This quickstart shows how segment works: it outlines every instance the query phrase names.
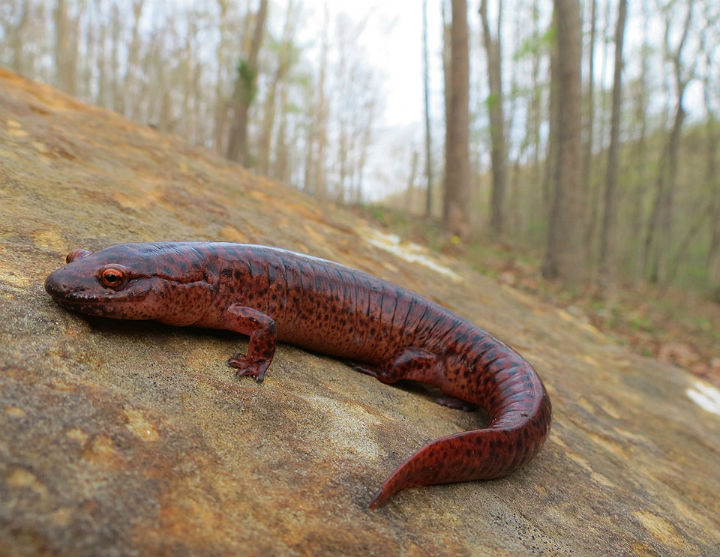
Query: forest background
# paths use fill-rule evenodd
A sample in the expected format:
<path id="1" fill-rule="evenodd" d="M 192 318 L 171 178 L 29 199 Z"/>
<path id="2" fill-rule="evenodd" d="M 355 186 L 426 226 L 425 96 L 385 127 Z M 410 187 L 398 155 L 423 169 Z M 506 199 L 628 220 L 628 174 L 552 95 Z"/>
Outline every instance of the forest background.
<path id="1" fill-rule="evenodd" d="M 720 4 L 713 0 L 546 0 L 430 0 L 396 3 L 395 12 L 381 4 L 307 0 L 174 1 L 130 0 L 0 0 L 0 63 L 25 76 L 49 83 L 76 97 L 206 147 L 255 171 L 323 199 L 349 204 L 412 237 L 463 256 L 512 285 L 546 295 L 632 345 L 720 382 Z M 388 68 L 377 55 L 384 51 L 414 52 L 411 63 Z M 398 94 L 418 109 L 415 120 L 397 122 Z M 397 77 L 405 74 L 417 66 L 417 88 L 399 87 Z M 396 33 L 405 17 L 418 21 L 415 36 Z"/>

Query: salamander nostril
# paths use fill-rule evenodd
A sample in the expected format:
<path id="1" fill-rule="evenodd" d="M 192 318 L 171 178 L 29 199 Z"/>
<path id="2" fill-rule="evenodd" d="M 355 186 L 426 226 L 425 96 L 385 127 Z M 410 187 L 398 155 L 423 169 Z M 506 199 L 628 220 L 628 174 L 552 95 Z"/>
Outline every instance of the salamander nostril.
<path id="1" fill-rule="evenodd" d="M 56 284 L 54 280 L 52 275 L 49 275 L 44 284 L 45 291 L 52 295 L 57 289 Z"/>
<path id="2" fill-rule="evenodd" d="M 68 286 L 65 282 L 58 280 L 54 273 L 49 275 L 44 284 L 45 291 L 55 298 L 62 295 L 68 291 Z"/>

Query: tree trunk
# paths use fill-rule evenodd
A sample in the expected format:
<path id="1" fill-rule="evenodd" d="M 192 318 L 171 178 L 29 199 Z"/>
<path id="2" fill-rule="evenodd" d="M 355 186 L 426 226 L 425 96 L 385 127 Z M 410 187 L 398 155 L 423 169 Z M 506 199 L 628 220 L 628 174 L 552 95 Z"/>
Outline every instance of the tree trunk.
<path id="1" fill-rule="evenodd" d="M 413 150 L 411 158 L 411 166 L 407 184 L 405 210 L 410 213 L 414 213 L 415 199 L 415 186 L 419 156 L 418 150 Z"/>
<path id="2" fill-rule="evenodd" d="M 142 14 L 144 0 L 134 0 L 132 8 L 133 14 L 133 23 L 132 36 L 128 51 L 128 55 L 127 66 L 123 86 L 123 97 L 130 102 L 130 106 L 126 107 L 128 116 L 132 119 L 138 119 L 138 114 L 139 104 L 142 100 L 141 96 L 136 89 L 137 77 L 139 72 L 140 36 L 140 21 Z M 191 49 L 188 42 L 188 50 Z M 186 117 L 190 116 L 186 113 Z"/>
<path id="3" fill-rule="evenodd" d="M 12 28 L 9 24 L 5 27 L 6 36 L 9 43 L 12 54 L 12 69 L 19 74 L 30 76 L 29 69 L 26 64 L 25 43 L 25 36 L 30 20 L 30 0 L 23 0 L 22 5 L 22 12 L 18 24 Z"/>
<path id="4" fill-rule="evenodd" d="M 444 225 L 449 231 L 463 239 L 468 239 L 470 232 L 470 207 L 469 120 L 469 66 L 467 8 L 467 0 L 452 0 L 450 80 L 449 99 L 449 111 L 447 121 L 446 170 L 446 189 L 444 199 Z"/>
<path id="5" fill-rule="evenodd" d="M 280 83 L 279 108 L 280 106 L 280 120 L 275 140 L 275 149 L 276 157 L 275 162 L 272 168 L 271 176 L 282 183 L 289 185 L 291 183 L 290 168 L 290 160 L 288 134 L 288 122 L 289 102 L 288 95 L 289 83 L 286 81 Z"/>
<path id="6" fill-rule="evenodd" d="M 425 175 L 426 181 L 425 204 L 425 216 L 428 220 L 432 217 L 433 173 L 433 157 L 431 128 L 430 99 L 428 37 L 427 4 L 427 0 L 423 0 L 423 69 L 424 103 L 425 141 Z"/>
<path id="7" fill-rule="evenodd" d="M 589 166 L 583 170 L 589 173 L 585 191 L 588 199 L 588 207 L 587 223 L 585 234 L 587 248 L 590 259 L 594 251 L 595 241 L 597 237 L 596 232 L 600 206 L 600 197 L 601 189 L 600 184 L 596 184 L 592 172 L 594 166 L 591 152 L 588 162 Z M 602 58 L 600 74 L 604 77 L 607 73 L 607 67 L 609 63 L 610 31 L 612 24 L 611 10 L 612 2 L 607 2 L 604 17 L 604 26 L 602 34 Z M 608 120 L 607 115 L 607 103 L 608 97 L 603 87 L 601 91 L 599 113 L 599 131 L 595 132 L 595 127 L 593 123 L 593 144 L 595 134 L 599 137 L 600 145 L 604 145 Z M 592 119 L 596 121 L 595 106 L 593 106 Z"/>
<path id="8" fill-rule="evenodd" d="M 218 5 L 219 15 L 218 29 L 219 33 L 219 39 L 216 51 L 216 61 L 217 67 L 215 88 L 214 111 L 214 120 L 213 139 L 215 152 L 222 153 L 225 135 L 225 126 L 228 106 L 223 89 L 223 72 L 226 64 L 227 20 L 227 15 L 229 4 L 229 0 L 216 0 Z"/>
<path id="9" fill-rule="evenodd" d="M 266 97 L 264 108 L 262 132 L 258 143 L 259 153 L 257 167 L 262 175 L 269 175 L 272 137 L 276 112 L 276 98 L 278 86 L 284 81 L 290 62 L 291 39 L 292 35 L 294 18 L 293 13 L 293 0 L 288 0 L 286 15 L 281 43 L 278 54 L 278 65 Z"/>
<path id="10" fill-rule="evenodd" d="M 446 155 L 448 140 L 448 121 L 450 110 L 451 87 L 450 84 L 450 61 L 451 55 L 450 51 L 451 35 L 451 25 L 448 5 L 451 0 L 440 0 L 441 6 L 442 30 L 442 62 L 443 72 L 444 112 L 443 116 L 445 124 L 444 146 Z M 441 217 L 444 221 L 445 202 L 447 174 L 443 168 L 443 178 L 441 196 Z M 446 164 L 445 156 L 442 161 Z"/>
<path id="11" fill-rule="evenodd" d="M 322 41 L 318 82 L 310 85 L 308 95 L 312 109 L 307 135 L 304 180 L 304 189 L 321 199 L 325 199 L 327 194 L 325 179 L 325 149 L 327 142 L 327 116 L 326 79 L 328 60 L 329 39 L 328 35 L 329 17 L 327 5 L 325 5 L 324 14 L 323 36 Z"/>
<path id="12" fill-rule="evenodd" d="M 704 98 L 707 115 L 706 132 L 707 149 L 706 154 L 706 180 L 708 184 L 710 201 L 708 207 L 710 216 L 709 243 L 707 262 L 707 282 L 712 298 L 716 303 L 720 303 L 720 217 L 720 177 L 718 173 L 718 153 L 720 153 L 720 123 L 717 108 L 713 108 L 711 88 L 718 86 L 709 73 L 704 80 Z M 707 67 L 711 67 L 712 50 L 704 47 Z"/>
<path id="13" fill-rule="evenodd" d="M 614 238 L 617 216 L 617 189 L 619 158 L 619 147 L 620 108 L 622 101 L 622 85 L 623 51 L 627 5 L 627 0 L 619 0 L 617 25 L 615 36 L 615 60 L 613 89 L 610 139 L 605 186 L 604 207 L 604 212 L 602 225 L 599 266 L 599 280 L 605 286 L 610 279 L 614 263 Z"/>
<path id="14" fill-rule="evenodd" d="M 74 22 L 69 19 L 66 0 L 57 0 L 55 12 L 55 27 L 56 33 L 55 56 L 55 65 L 57 73 L 56 80 L 57 86 L 66 93 L 72 96 L 76 94 L 77 77 L 76 73 L 77 51 L 78 40 L 77 31 L 77 26 L 78 18 Z"/>
<path id="15" fill-rule="evenodd" d="M 490 95 L 487 101 L 490 123 L 492 172 L 493 176 L 490 217 L 490 223 L 491 233 L 497 238 L 502 238 L 504 231 L 504 201 L 506 193 L 508 160 L 505 134 L 504 95 L 503 97 L 501 62 L 502 58 L 501 47 L 502 2 L 498 7 L 498 31 L 495 38 L 491 36 L 487 12 L 487 0 L 482 0 L 479 10 L 483 32 L 483 40 L 487 61 L 487 70 Z"/>
<path id="16" fill-rule="evenodd" d="M 677 96 L 673 125 L 661 154 L 656 189 L 656 195 L 645 241 L 644 261 L 649 262 L 649 281 L 657 283 L 664 279 L 662 267 L 673 239 L 673 206 L 682 126 L 686 115 L 683 104 L 686 90 L 692 71 L 683 76 L 682 55 L 690 27 L 693 9 L 692 0 L 688 2 L 682 34 L 675 49 L 671 51 L 669 43 L 670 34 L 669 29 L 672 23 L 672 14 L 666 15 L 665 50 L 672 62 Z"/>
<path id="17" fill-rule="evenodd" d="M 644 271 L 642 263 L 643 243 L 639 241 L 642 237 L 643 221 L 646 194 L 648 190 L 647 169 L 648 148 L 647 143 L 648 123 L 647 110 L 649 95 L 648 79 L 649 75 L 650 48 L 649 33 L 649 11 L 648 0 L 643 0 L 642 7 L 643 24 L 642 43 L 640 54 L 641 61 L 641 72 L 639 77 L 638 90 L 635 95 L 634 106 L 635 119 L 632 126 L 640 129 L 638 138 L 635 142 L 631 152 L 632 165 L 637 177 L 635 180 L 636 186 L 629 200 L 630 212 L 630 223 L 628 237 L 634 239 L 626 245 L 625 266 L 629 268 L 634 279 L 640 279 Z"/>
<path id="18" fill-rule="evenodd" d="M 559 123 L 558 99 L 560 82 L 557 41 L 556 36 L 550 55 L 550 77 L 548 105 L 548 112 L 549 130 L 542 182 L 542 192 L 544 212 L 543 216 L 550 223 L 554 193 L 555 170 L 557 161 L 557 151 Z M 536 145 L 539 146 L 541 119 L 538 119 Z M 557 29 L 554 10 L 552 28 Z"/>
<path id="19" fill-rule="evenodd" d="M 707 260 L 707 267 L 708 283 L 709 289 L 716 303 L 720 303 L 720 218 L 717 217 L 720 215 L 720 179 L 717 174 L 716 169 L 717 167 L 716 160 L 719 144 L 717 130 L 713 134 L 713 143 L 714 151 L 708 153 L 708 169 L 713 172 L 712 179 L 714 183 L 711 193 L 711 213 L 712 217 L 710 227 L 710 242 Z M 720 123 L 716 120 L 712 119 L 711 124 L 716 128 Z"/>
<path id="20" fill-rule="evenodd" d="M 549 213 L 549 194 L 546 198 L 546 183 L 542 174 L 541 151 L 541 138 L 540 129 L 542 121 L 542 94 L 543 88 L 540 81 L 541 49 L 537 47 L 533 51 L 532 66 L 532 95 L 530 105 L 532 117 L 528 119 L 528 135 L 531 139 L 533 147 L 532 172 L 531 184 L 540 184 L 539 192 L 540 198 L 533 197 L 532 202 L 538 210 L 532 212 L 530 219 L 540 218 L 545 219 Z M 533 0 L 532 6 L 533 36 L 540 37 L 540 25 L 539 0 Z M 550 149 L 545 157 L 549 157 Z M 552 120 L 552 114 L 548 119 Z"/>
<path id="21" fill-rule="evenodd" d="M 249 109 L 255 97 L 258 69 L 257 60 L 264 33 L 268 7 L 268 0 L 260 0 L 255 22 L 255 26 L 247 57 L 247 60 L 241 60 L 238 66 L 238 71 L 233 96 L 233 105 L 234 115 L 226 155 L 228 159 L 244 164 L 248 163 L 248 149 L 247 138 Z"/>
<path id="22" fill-rule="evenodd" d="M 555 120 L 557 131 L 555 135 L 557 142 L 553 199 L 549 224 L 547 252 L 543 266 L 543 275 L 547 278 L 559 278 L 572 282 L 580 282 L 585 276 L 586 254 L 582 239 L 584 212 L 584 201 L 582 189 L 581 96 L 581 20 L 578 0 L 554 0 L 554 15 L 556 34 L 557 83 L 555 87 L 558 107 L 562 107 L 557 113 Z"/>
<path id="23" fill-rule="evenodd" d="M 595 105 L 594 77 L 595 65 L 595 48 L 597 28 L 597 0 L 591 0 L 590 26 L 591 24 L 588 51 L 588 69 L 587 67 L 588 78 L 585 114 L 586 122 L 584 148 L 583 171 L 583 190 L 589 194 L 591 189 L 592 163 L 593 158 Z M 591 213 L 586 232 L 586 241 L 589 251 L 591 252 L 594 230 L 592 223 L 594 219 L 594 208 L 592 202 L 590 208 Z"/>
<path id="24" fill-rule="evenodd" d="M 122 27 L 122 19 L 120 15 L 120 10 L 117 4 L 113 4 L 111 10 L 111 43 L 110 72 L 111 106 L 113 110 L 121 114 L 124 114 L 124 101 L 122 89 L 122 80 L 120 76 L 120 51 L 122 47 L 121 43 Z"/>

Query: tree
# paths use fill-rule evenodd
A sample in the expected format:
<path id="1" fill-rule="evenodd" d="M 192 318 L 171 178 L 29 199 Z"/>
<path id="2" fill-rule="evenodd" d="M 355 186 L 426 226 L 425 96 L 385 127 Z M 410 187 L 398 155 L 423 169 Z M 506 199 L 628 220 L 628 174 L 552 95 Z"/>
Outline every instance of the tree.
<path id="1" fill-rule="evenodd" d="M 643 27 L 640 51 L 640 74 L 633 84 L 634 88 L 633 113 L 632 127 L 639 130 L 637 138 L 633 141 L 630 158 L 633 162 L 628 178 L 633 177 L 636 184 L 629 198 L 629 225 L 626 229 L 627 237 L 637 239 L 642 238 L 644 202 L 648 188 L 647 174 L 648 170 L 648 105 L 651 92 L 649 85 L 651 51 L 649 23 L 650 19 L 648 0 L 643 0 L 642 5 Z M 635 241 L 628 244 L 630 249 L 626 249 L 625 262 L 634 279 L 641 278 L 644 270 L 642 264 L 642 242 Z"/>
<path id="2" fill-rule="evenodd" d="M 77 79 L 78 32 L 79 16 L 71 19 L 68 14 L 67 4 L 65 0 L 57 0 L 55 12 L 55 22 L 56 40 L 55 51 L 56 83 L 59 88 L 70 95 L 76 95 Z"/>
<path id="3" fill-rule="evenodd" d="M 586 98 L 584 155 L 583 164 L 583 188 L 588 194 L 591 190 L 591 174 L 593 157 L 594 135 L 595 103 L 595 83 L 594 79 L 595 69 L 595 48 L 597 29 L 597 0 L 591 0 L 590 5 L 590 33 L 588 45 L 588 65 L 587 69 L 588 79 Z M 586 231 L 587 243 L 589 249 L 592 245 L 595 213 L 591 202 L 591 213 Z"/>
<path id="4" fill-rule="evenodd" d="M 256 95 L 256 87 L 258 68 L 257 60 L 264 33 L 268 7 L 268 0 L 260 0 L 255 20 L 255 27 L 246 60 L 242 58 L 238 65 L 233 96 L 233 107 L 234 115 L 226 154 L 227 158 L 244 164 L 248 163 L 248 149 L 247 138 L 249 109 Z"/>
<path id="5" fill-rule="evenodd" d="M 229 0 L 216 0 L 218 5 L 219 17 L 219 22 L 218 26 L 219 38 L 216 53 L 216 61 L 217 67 L 215 87 L 213 143 L 215 149 L 218 153 L 222 153 L 225 136 L 225 126 L 227 111 L 227 103 L 223 91 L 223 70 L 226 64 L 226 55 L 228 6 Z"/>
<path id="6" fill-rule="evenodd" d="M 684 67 L 682 61 L 683 50 L 686 44 L 693 12 L 693 0 L 688 0 L 686 12 L 680 38 L 675 48 L 671 48 L 671 27 L 674 20 L 671 4 L 666 6 L 664 44 L 665 56 L 670 59 L 673 70 L 676 94 L 673 125 L 667 136 L 661 155 L 656 184 L 656 194 L 645 240 L 643 260 L 651 282 L 661 282 L 661 261 L 672 241 L 673 209 L 675 184 L 677 176 L 678 159 L 681 136 L 681 131 L 686 114 L 684 107 L 684 96 L 692 75 L 692 67 L 688 72 Z"/>
<path id="7" fill-rule="evenodd" d="M 709 247 L 706 262 L 709 289 L 714 300 L 720 304 L 720 217 L 720 175 L 718 175 L 718 153 L 720 153 L 720 119 L 717 115 L 720 111 L 713 101 L 713 96 L 717 102 L 720 95 L 720 90 L 718 86 L 717 75 L 712 75 L 712 69 L 717 67 L 712 63 L 713 57 L 720 53 L 720 43 L 716 42 L 712 47 L 706 43 L 707 37 L 704 38 L 702 49 L 705 53 L 706 74 L 703 81 L 704 87 L 704 98 L 707 115 L 706 132 L 707 141 L 706 162 L 706 180 L 709 186 L 710 203 L 708 205 L 708 210 L 711 217 Z"/>
<path id="8" fill-rule="evenodd" d="M 328 61 L 329 39 L 328 35 L 329 21 L 329 15 L 327 5 L 324 6 L 324 21 L 321 48 L 320 65 L 317 83 L 308 83 L 308 98 L 310 110 L 305 143 L 306 147 L 303 189 L 313 194 L 321 199 L 325 199 L 327 194 L 325 170 L 325 155 L 327 143 L 328 111 L 326 89 L 326 81 Z"/>
<path id="9" fill-rule="evenodd" d="M 259 158 L 257 166 L 260 173 L 267 175 L 270 169 L 270 156 L 272 135 L 276 113 L 276 101 L 277 91 L 283 82 L 290 67 L 293 47 L 292 43 L 293 23 L 295 21 L 293 0 L 288 0 L 285 21 L 281 40 L 278 46 L 278 60 L 276 70 L 265 99 L 262 129 L 259 141 Z"/>
<path id="10" fill-rule="evenodd" d="M 16 7 L 21 11 L 16 25 L 11 25 L 9 18 L 3 30 L 4 35 L 9 45 L 11 53 L 11 68 L 15 71 L 24 75 L 28 75 L 32 73 L 27 55 L 23 46 L 26 41 L 26 35 L 30 22 L 30 0 L 23 0 L 22 7 L 13 4 L 12 8 L 14 13 Z"/>
<path id="11" fill-rule="evenodd" d="M 623 49 L 627 6 L 627 0 L 619 0 L 618 15 L 615 37 L 615 58 L 610 139 L 605 185 L 604 208 L 601 235 L 599 267 L 599 279 L 605 284 L 609 278 L 614 252 L 614 238 L 617 215 L 617 189 L 619 158 L 619 149 L 620 107 L 622 100 Z"/>
<path id="12" fill-rule="evenodd" d="M 586 254 L 582 240 L 584 209 L 584 197 L 581 189 L 582 177 L 581 112 L 581 27 L 579 0 L 554 0 L 554 20 L 556 33 L 555 50 L 553 61 L 557 66 L 552 87 L 557 99 L 558 110 L 551 124 L 557 128 L 553 134 L 556 142 L 554 167 L 554 187 L 548 232 L 547 250 L 543 266 L 543 275 L 547 278 L 559 278 L 572 282 L 579 282 L 585 275 Z"/>
<path id="13" fill-rule="evenodd" d="M 427 0 L 423 0 L 422 8 L 423 12 L 423 69 L 424 101 L 425 143 L 425 164 L 426 186 L 425 209 L 425 217 L 428 219 L 432 217 L 432 199 L 433 171 L 432 156 L 433 152 L 432 145 L 430 104 L 429 64 L 428 41 Z"/>
<path id="14" fill-rule="evenodd" d="M 491 232 L 498 238 L 502 237 L 504 230 L 504 202 L 507 186 L 507 177 L 508 159 L 505 135 L 505 121 L 501 63 L 502 59 L 501 40 L 502 2 L 498 4 L 497 27 L 494 39 L 491 33 L 487 13 L 487 0 L 482 0 L 479 11 L 483 32 L 483 40 L 487 62 L 487 71 L 490 94 L 487 100 L 490 122 L 492 172 L 493 176 L 490 217 L 490 224 Z"/>
<path id="15" fill-rule="evenodd" d="M 128 51 L 128 58 L 126 72 L 123 81 L 123 111 L 132 118 L 137 119 L 138 115 L 139 104 L 141 97 L 135 89 L 138 79 L 140 51 L 140 22 L 142 15 L 144 0 L 134 0 L 132 5 L 133 17 L 133 21 L 132 36 Z M 125 100 L 130 101 L 130 107 L 126 105 Z"/>
<path id="16" fill-rule="evenodd" d="M 452 0 L 452 17 L 450 39 L 451 49 L 449 89 L 445 94 L 449 97 L 448 102 L 445 183 L 443 221 L 446 228 L 453 233 L 464 239 L 468 237 L 470 232 L 470 207 L 469 116 L 469 67 L 467 5 L 466 0 Z"/>

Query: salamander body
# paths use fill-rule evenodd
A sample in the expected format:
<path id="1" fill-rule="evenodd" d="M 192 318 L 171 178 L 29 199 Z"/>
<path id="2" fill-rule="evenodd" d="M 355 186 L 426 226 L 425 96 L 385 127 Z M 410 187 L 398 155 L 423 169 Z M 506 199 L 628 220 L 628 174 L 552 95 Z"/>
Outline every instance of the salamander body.
<path id="1" fill-rule="evenodd" d="M 93 253 L 78 249 L 67 256 L 67 264 L 49 275 L 44 286 L 58 304 L 82 314 L 123 319 L 152 319 L 172 325 L 190 325 L 231 330 L 250 336 L 247 355 L 237 354 L 227 361 L 241 375 L 251 375 L 261 382 L 273 357 L 277 340 L 357 362 L 356 368 L 389 384 L 404 379 L 420 381 L 440 389 L 450 399 L 484 407 L 491 422 L 487 428 L 450 435 L 424 446 L 393 472 L 370 504 L 373 508 L 385 503 L 392 495 L 407 487 L 503 477 L 533 458 L 542 445 L 550 429 L 551 403 L 540 378 L 526 360 L 496 338 L 445 308 L 409 290 L 360 271 L 325 260 L 270 247 L 224 243 L 121 243 Z"/>

